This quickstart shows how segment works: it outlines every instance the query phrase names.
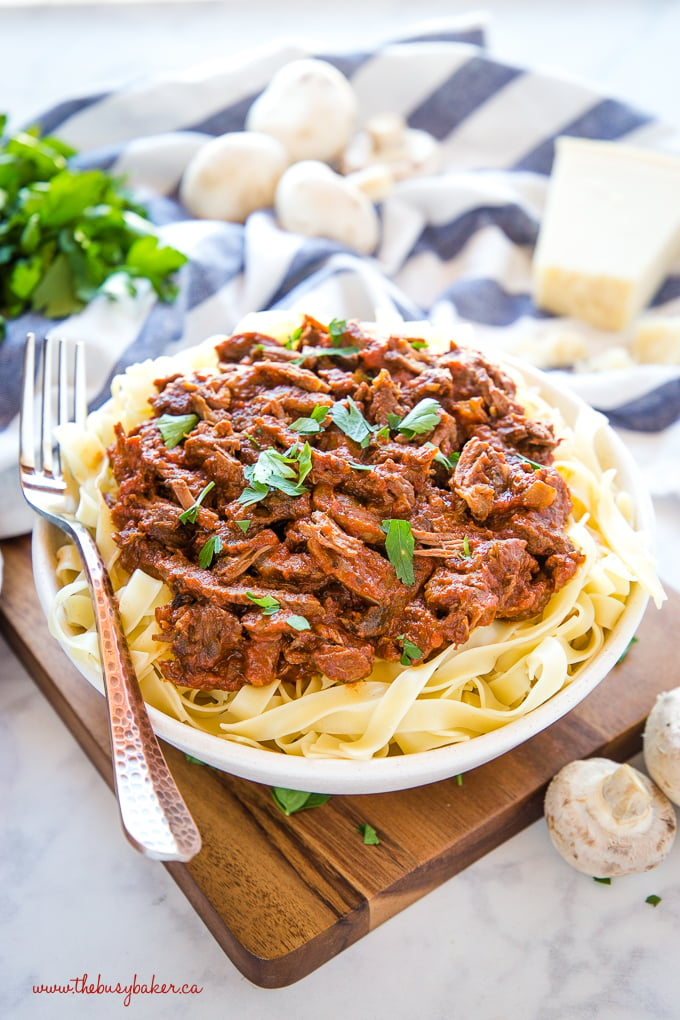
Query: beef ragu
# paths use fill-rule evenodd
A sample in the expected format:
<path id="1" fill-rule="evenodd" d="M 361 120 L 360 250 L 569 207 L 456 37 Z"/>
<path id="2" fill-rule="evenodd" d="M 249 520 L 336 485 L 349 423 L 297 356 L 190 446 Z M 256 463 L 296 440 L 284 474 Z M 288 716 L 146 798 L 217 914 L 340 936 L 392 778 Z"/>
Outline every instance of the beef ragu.
<path id="1" fill-rule="evenodd" d="M 111 509 L 123 566 L 129 571 L 139 568 L 169 585 L 173 600 L 156 611 L 159 641 L 168 643 L 173 655 L 161 662 L 165 678 L 185 687 L 230 690 L 323 674 L 335 682 L 352 683 L 370 675 L 375 659 L 421 663 L 446 646 L 463 644 L 474 629 L 500 619 L 524 619 L 541 613 L 551 595 L 572 578 L 583 558 L 564 531 L 571 505 L 565 482 L 551 466 L 556 441 L 550 425 L 528 419 L 517 399 L 514 381 L 474 350 L 453 345 L 448 353 L 434 355 L 416 338 L 378 336 L 357 324 L 334 321 L 327 327 L 307 316 L 285 346 L 259 332 L 234 335 L 217 345 L 218 369 L 158 380 L 151 402 L 154 416 L 126 435 L 120 425 L 109 457 L 119 488 Z"/>

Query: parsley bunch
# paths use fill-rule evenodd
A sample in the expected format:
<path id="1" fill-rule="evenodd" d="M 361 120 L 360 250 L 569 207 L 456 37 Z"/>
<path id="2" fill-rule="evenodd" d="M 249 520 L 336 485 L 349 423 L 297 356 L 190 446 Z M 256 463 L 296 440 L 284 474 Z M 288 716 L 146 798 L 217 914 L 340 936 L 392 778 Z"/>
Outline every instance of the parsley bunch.
<path id="1" fill-rule="evenodd" d="M 40 137 L 36 128 L 0 141 L 0 337 L 4 336 L 5 319 L 13 318 L 30 309 L 51 318 L 60 318 L 81 310 L 99 291 L 115 296 L 121 284 L 133 294 L 136 279 L 147 278 L 162 301 L 172 301 L 178 292 L 171 275 L 186 262 L 186 256 L 170 247 L 161 245 L 143 209 L 133 203 L 119 181 L 103 170 L 79 170 L 68 165 L 75 151 L 55 137 Z M 0 115 L 0 137 L 4 130 L 7 117 Z"/>

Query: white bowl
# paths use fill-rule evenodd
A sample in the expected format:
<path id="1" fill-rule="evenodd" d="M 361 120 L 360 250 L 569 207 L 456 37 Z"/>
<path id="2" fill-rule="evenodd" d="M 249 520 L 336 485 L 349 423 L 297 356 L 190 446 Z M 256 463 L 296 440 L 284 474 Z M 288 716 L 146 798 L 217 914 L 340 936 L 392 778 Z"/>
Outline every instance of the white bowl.
<path id="1" fill-rule="evenodd" d="M 528 714 L 496 730 L 452 746 L 412 754 L 364 761 L 311 759 L 248 747 L 198 731 L 149 706 L 150 721 L 159 737 L 192 756 L 230 774 L 272 786 L 329 794 L 363 794 L 389 792 L 429 784 L 469 771 L 513 749 L 567 714 L 607 675 L 627 647 L 642 618 L 649 598 L 640 585 L 634 585 L 621 617 L 599 651 L 580 671 L 568 686 Z M 599 437 L 606 445 L 607 462 L 616 468 L 618 485 L 634 499 L 636 528 L 653 534 L 653 507 L 628 450 L 609 427 Z M 33 562 L 36 587 L 43 610 L 49 614 L 56 592 L 55 553 L 63 538 L 59 530 L 39 519 L 33 533 Z M 569 425 L 584 405 L 579 397 L 556 385 L 543 373 L 504 357 L 548 402 L 558 408 Z M 101 673 L 77 666 L 93 687 L 103 690 Z"/>

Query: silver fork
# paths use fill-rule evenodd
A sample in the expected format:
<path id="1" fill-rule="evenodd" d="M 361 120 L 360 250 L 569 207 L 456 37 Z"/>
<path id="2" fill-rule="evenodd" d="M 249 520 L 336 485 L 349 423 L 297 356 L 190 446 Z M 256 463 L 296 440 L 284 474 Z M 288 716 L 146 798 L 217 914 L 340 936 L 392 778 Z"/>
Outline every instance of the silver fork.
<path id="1" fill-rule="evenodd" d="M 68 386 L 69 353 L 66 341 L 58 341 L 56 402 L 53 398 L 55 341 L 44 341 L 42 382 L 37 443 L 34 433 L 36 357 L 35 337 L 30 333 L 26 340 L 20 422 L 20 475 L 24 496 L 33 509 L 65 532 L 78 547 L 93 598 L 108 710 L 115 784 L 123 830 L 132 845 L 144 855 L 158 860 L 188 861 L 200 851 L 201 836 L 168 768 L 146 711 L 122 627 L 109 576 L 90 532 L 74 516 L 75 506 L 64 478 L 60 451 L 53 438 L 53 401 L 57 406 L 58 423 L 62 424 L 70 420 Z M 81 344 L 76 344 L 73 368 L 73 420 L 82 424 L 86 415 L 84 352 Z"/>

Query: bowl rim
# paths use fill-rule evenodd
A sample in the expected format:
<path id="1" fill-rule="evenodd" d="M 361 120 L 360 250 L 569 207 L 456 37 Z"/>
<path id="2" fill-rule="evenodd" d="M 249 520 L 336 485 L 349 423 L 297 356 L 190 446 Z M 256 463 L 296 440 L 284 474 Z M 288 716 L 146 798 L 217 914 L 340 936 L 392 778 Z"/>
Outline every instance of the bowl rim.
<path id="1" fill-rule="evenodd" d="M 373 794 L 407 789 L 454 777 L 490 761 L 520 745 L 566 715 L 605 678 L 624 653 L 644 614 L 649 598 L 639 583 L 635 583 L 615 629 L 607 637 L 602 647 L 569 685 L 527 714 L 499 728 L 461 743 L 415 753 L 365 760 L 310 758 L 247 746 L 196 729 L 148 705 L 150 721 L 158 736 L 184 753 L 229 774 L 267 785 L 327 794 Z M 617 484 L 634 499 L 636 529 L 654 537 L 654 514 L 652 502 L 638 468 L 624 444 L 602 415 L 610 459 L 617 472 Z M 56 551 L 64 539 L 63 532 L 42 518 L 37 518 L 33 531 L 32 556 L 35 585 L 41 607 L 48 618 L 58 588 L 55 571 Z M 547 400 L 562 412 L 568 424 L 580 410 L 590 407 L 577 395 L 550 379 L 545 373 L 500 352 L 490 352 L 489 358 L 518 373 Z M 88 682 L 103 694 L 103 679 L 100 669 L 89 669 L 64 652 Z"/>

